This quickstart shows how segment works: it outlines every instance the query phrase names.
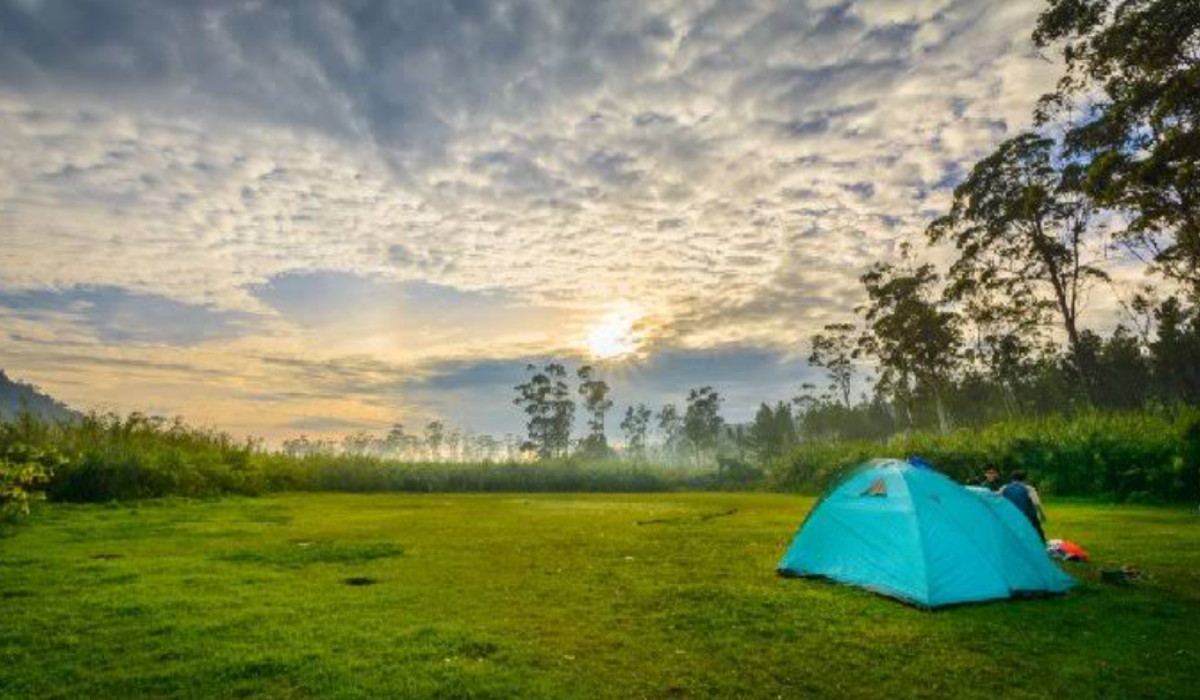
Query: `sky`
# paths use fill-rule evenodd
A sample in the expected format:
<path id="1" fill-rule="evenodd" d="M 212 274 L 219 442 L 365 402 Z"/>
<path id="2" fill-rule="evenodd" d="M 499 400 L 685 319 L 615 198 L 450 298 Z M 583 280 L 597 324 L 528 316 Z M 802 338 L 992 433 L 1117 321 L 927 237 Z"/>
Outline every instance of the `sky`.
<path id="1" fill-rule="evenodd" d="M 77 407 L 160 413 L 275 442 L 293 434 L 334 435 L 438 419 L 477 432 L 520 432 L 521 416 L 511 401 L 530 361 L 594 362 L 613 387 L 616 404 L 680 402 L 690 387 L 712 385 L 725 396 L 726 418 L 746 421 L 760 401 L 785 400 L 821 376 L 806 364 L 809 337 L 825 323 L 849 320 L 862 297 L 858 277 L 871 262 L 892 258 L 900 241 L 916 241 L 975 159 L 1029 125 L 1032 104 L 1057 79 L 1057 66 L 1034 53 L 1028 40 L 1042 0 L 694 1 L 622 0 L 255 2 L 0 0 L 0 367 Z"/>

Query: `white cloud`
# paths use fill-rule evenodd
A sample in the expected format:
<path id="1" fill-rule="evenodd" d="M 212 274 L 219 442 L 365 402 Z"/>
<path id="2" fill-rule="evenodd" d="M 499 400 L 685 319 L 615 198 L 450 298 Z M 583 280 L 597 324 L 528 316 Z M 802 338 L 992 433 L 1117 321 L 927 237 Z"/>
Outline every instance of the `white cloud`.
<path id="1" fill-rule="evenodd" d="M 931 0 L 852 2 L 628 2 L 399 3 L 107 4 L 90 14 L 73 1 L 0 11 L 0 291 L 105 286 L 263 318 L 259 334 L 170 352 L 172 367 L 238 364 L 248 353 L 294 355 L 325 363 L 350 353 L 401 365 L 432 357 L 513 357 L 537 348 L 560 349 L 615 300 L 632 299 L 656 318 L 658 343 L 696 348 L 725 343 L 753 343 L 795 350 L 815 326 L 847 315 L 858 297 L 857 275 L 944 206 L 948 181 L 1000 139 L 1025 125 L 1033 102 L 1055 75 L 1030 53 L 1027 39 L 1041 1 Z M 416 280 L 470 293 L 498 294 L 536 312 L 505 333 L 493 323 L 432 318 L 421 330 L 383 325 L 354 343 L 304 329 L 251 293 L 277 275 L 333 270 L 390 283 Z M 52 390 L 55 373 L 23 338 L 79 337 L 80 327 L 47 322 L 0 341 Z M 178 393 L 177 410 L 247 416 L 249 404 L 196 388 Z M 249 361 L 236 383 L 275 383 L 296 394 L 317 379 Z M 158 361 L 163 349 L 117 347 L 84 334 L 97 358 L 135 352 L 142 362 Z"/>

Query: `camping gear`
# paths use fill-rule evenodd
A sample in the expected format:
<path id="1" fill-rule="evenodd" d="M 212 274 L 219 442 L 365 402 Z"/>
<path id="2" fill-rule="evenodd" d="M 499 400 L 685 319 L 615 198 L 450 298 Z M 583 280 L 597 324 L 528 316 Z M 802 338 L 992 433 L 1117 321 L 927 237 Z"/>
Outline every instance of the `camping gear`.
<path id="1" fill-rule="evenodd" d="M 1027 595 L 1066 592 L 1075 581 L 1059 569 L 1045 553 L 1041 540 L 1022 514 L 1008 501 L 984 488 L 966 489 L 931 467 L 916 467 L 905 461 L 886 459 L 864 463 L 840 481 L 812 508 L 777 569 L 784 576 L 819 577 L 862 587 L 927 608 Z"/>
<path id="2" fill-rule="evenodd" d="M 1126 585 L 1143 578 L 1143 573 L 1134 567 L 1126 565 L 1119 569 L 1109 569 L 1101 570 L 1101 582 L 1114 585 Z"/>
<path id="3" fill-rule="evenodd" d="M 1058 539 L 1052 539 L 1047 542 L 1046 551 L 1052 558 L 1075 562 L 1083 562 L 1089 560 L 1089 554 L 1082 546 L 1068 540 Z"/>

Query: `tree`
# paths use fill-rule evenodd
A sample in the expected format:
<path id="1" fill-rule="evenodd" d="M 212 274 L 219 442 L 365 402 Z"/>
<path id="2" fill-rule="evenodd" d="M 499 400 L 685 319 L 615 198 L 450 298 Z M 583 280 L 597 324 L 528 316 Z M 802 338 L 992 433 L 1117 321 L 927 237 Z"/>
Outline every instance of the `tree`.
<path id="1" fill-rule="evenodd" d="M 561 364 L 550 362 L 540 369 L 532 364 L 527 365 L 527 371 L 533 374 L 527 381 L 514 387 L 518 394 L 513 404 L 522 407 L 527 416 L 527 449 L 534 450 L 541 459 L 565 455 L 569 447 L 575 407 L 566 381 L 567 373 Z"/>
<path id="2" fill-rule="evenodd" d="M 657 414 L 657 426 L 663 437 L 663 448 L 669 455 L 678 453 L 683 434 L 683 420 L 674 404 L 665 404 Z"/>
<path id="3" fill-rule="evenodd" d="M 795 423 L 791 408 L 783 402 L 779 402 L 774 410 L 766 403 L 761 404 L 750 427 L 747 439 L 749 446 L 761 460 L 767 460 L 781 455 L 797 441 Z"/>
<path id="4" fill-rule="evenodd" d="M 925 390 L 933 396 L 939 428 L 944 431 L 948 428 L 944 397 L 949 382 L 958 363 L 961 338 L 958 319 L 953 313 L 943 310 L 935 290 L 939 277 L 928 263 L 913 268 L 909 263 L 909 251 L 903 248 L 901 267 L 886 263 L 875 264 L 861 279 L 866 289 L 869 303 L 860 309 L 867 324 L 867 332 L 860 341 L 863 351 L 877 358 L 881 368 L 876 390 L 892 395 L 905 414 L 910 427 L 914 426 L 913 405 L 917 390 Z"/>
<path id="5" fill-rule="evenodd" d="M 851 393 L 854 374 L 854 361 L 856 350 L 855 326 L 853 324 L 839 323 L 824 326 L 824 332 L 814 336 L 812 340 L 812 351 L 808 359 L 809 364 L 825 369 L 830 378 L 830 391 L 841 398 L 847 408 L 851 407 Z"/>
<path id="6" fill-rule="evenodd" d="M 392 425 L 384 439 L 384 447 L 388 454 L 394 457 L 398 457 L 402 455 L 407 445 L 407 435 L 404 427 L 402 423 L 397 422 Z"/>
<path id="7" fill-rule="evenodd" d="M 444 425 L 441 421 L 436 420 L 428 422 L 425 429 L 425 442 L 428 454 L 430 459 L 436 461 L 441 458 L 441 453 L 445 435 L 445 429 Z"/>
<path id="8" fill-rule="evenodd" d="M 1131 214 L 1122 236 L 1129 248 L 1144 255 L 1160 273 L 1185 285 L 1194 303 L 1200 300 L 1200 4 L 1193 0 L 1049 0 L 1049 6 L 1040 16 L 1032 38 L 1039 49 L 1058 47 L 1067 69 L 1054 91 L 1041 99 L 1036 116 L 1040 125 L 1065 116 L 1067 156 L 1083 164 L 1085 190 L 1099 203 Z"/>
<path id="9" fill-rule="evenodd" d="M 650 420 L 652 416 L 651 410 L 643 404 L 628 406 L 620 426 L 625 436 L 627 453 L 637 459 L 643 458 L 645 454 L 646 441 Z"/>
<path id="10" fill-rule="evenodd" d="M 462 446 L 464 439 L 464 434 L 460 429 L 454 428 L 447 432 L 444 441 L 450 461 L 462 461 Z"/>
<path id="11" fill-rule="evenodd" d="M 715 450 L 718 445 L 724 422 L 719 414 L 719 410 L 722 400 L 719 394 L 710 385 L 689 391 L 683 422 L 683 433 L 687 442 L 696 454 Z"/>
<path id="12" fill-rule="evenodd" d="M 1092 356 L 1091 361 L 1097 370 L 1096 401 L 1106 407 L 1128 410 L 1144 406 L 1154 387 L 1151 375 L 1151 368 L 1138 337 L 1120 324 L 1106 340 L 1089 331 L 1085 331 L 1084 346 Z"/>
<path id="13" fill-rule="evenodd" d="M 1149 345 L 1151 366 L 1158 394 L 1168 401 L 1181 401 L 1191 403 L 1200 403 L 1200 308 L 1193 308 L 1189 313 L 1176 297 L 1169 297 L 1154 312 L 1157 328 L 1156 338 Z"/>
<path id="14" fill-rule="evenodd" d="M 583 398 L 584 409 L 589 413 L 588 424 L 588 433 L 581 442 L 580 449 L 584 454 L 595 457 L 607 456 L 610 452 L 605 432 L 605 414 L 613 407 L 613 401 L 609 398 L 610 388 L 606 382 L 596 377 L 593 367 L 584 365 L 576 372 L 580 381 L 578 392 Z"/>
<path id="15" fill-rule="evenodd" d="M 1079 318 L 1090 282 L 1107 279 L 1107 275 L 1087 258 L 1096 210 L 1078 188 L 1079 170 L 1076 166 L 1055 167 L 1054 141 L 1028 132 L 1003 143 L 996 151 L 975 166 L 966 180 L 955 189 L 951 212 L 933 222 L 926 232 L 931 242 L 950 241 L 960 253 L 950 270 L 947 294 L 952 300 L 1000 301 L 1006 314 L 1036 327 L 1053 310 L 1064 333 L 1075 365 L 1089 398 L 1095 375 L 1081 350 Z"/>
<path id="16" fill-rule="evenodd" d="M 367 456 L 370 452 L 374 439 L 370 434 L 364 431 L 358 431 L 354 433 L 345 436 L 342 441 L 342 449 L 345 454 L 356 456 Z"/>

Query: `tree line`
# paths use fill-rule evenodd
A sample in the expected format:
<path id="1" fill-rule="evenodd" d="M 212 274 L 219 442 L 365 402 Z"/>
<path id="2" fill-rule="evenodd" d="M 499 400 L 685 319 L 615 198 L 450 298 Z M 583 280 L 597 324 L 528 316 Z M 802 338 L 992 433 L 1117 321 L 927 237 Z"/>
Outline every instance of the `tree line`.
<path id="1" fill-rule="evenodd" d="M 515 437 L 509 434 L 501 438 L 492 435 L 476 433 L 451 426 L 440 420 L 430 420 L 419 432 L 410 432 L 403 423 L 394 423 L 385 434 L 375 435 L 365 431 L 358 431 L 338 439 L 300 437 L 284 440 L 282 444 L 282 453 L 298 458 L 318 456 L 342 455 L 411 462 L 445 462 L 514 461 L 519 458 L 520 447 Z"/>
<path id="2" fill-rule="evenodd" d="M 582 408 L 586 415 L 586 433 L 578 440 L 572 439 L 576 405 L 571 391 L 569 371 L 560 363 L 552 361 L 540 366 L 530 363 L 526 368 L 528 379 L 514 388 L 517 393 L 514 403 L 525 413 L 527 438 L 520 445 L 524 453 L 540 459 L 559 458 L 576 455 L 588 458 L 610 458 L 618 455 L 609 442 L 606 430 L 607 414 L 613 407 L 611 388 L 592 366 L 584 365 L 576 371 L 577 384 L 576 391 L 582 400 Z M 628 406 L 619 425 L 623 434 L 625 455 L 636 460 L 644 460 L 651 456 L 651 447 L 656 447 L 652 456 L 669 462 L 679 459 L 701 460 L 715 452 L 725 433 L 726 423 L 719 413 L 723 398 L 710 385 L 689 390 L 683 411 L 670 402 L 655 410 L 642 403 Z M 656 446 L 652 442 L 652 433 L 656 430 L 661 439 Z"/>

